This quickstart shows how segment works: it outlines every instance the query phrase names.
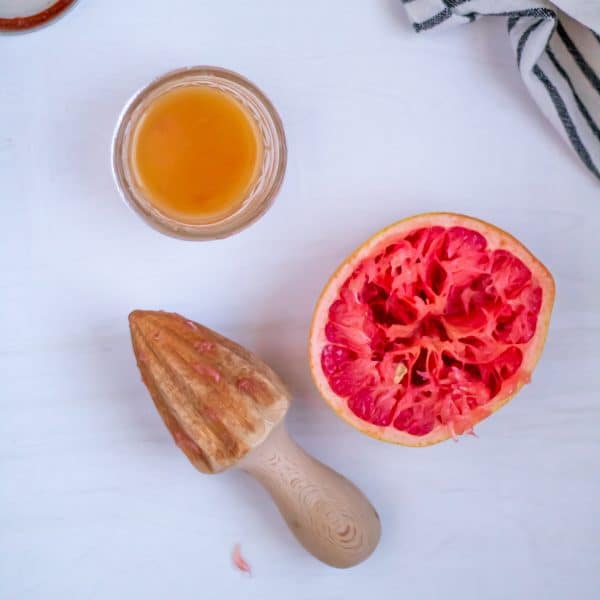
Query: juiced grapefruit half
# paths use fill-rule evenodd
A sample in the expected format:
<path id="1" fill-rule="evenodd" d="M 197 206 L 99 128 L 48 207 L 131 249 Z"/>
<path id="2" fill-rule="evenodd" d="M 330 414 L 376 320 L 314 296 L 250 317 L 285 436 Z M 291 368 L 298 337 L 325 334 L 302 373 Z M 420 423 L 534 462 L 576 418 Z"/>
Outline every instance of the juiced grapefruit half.
<path id="1" fill-rule="evenodd" d="M 554 281 L 548 270 L 518 240 L 494 226 L 469 216 L 434 212 L 407 218 L 382 230 L 357 249 L 335 272 L 322 292 L 314 313 L 310 336 L 310 361 L 313 377 L 323 397 L 342 418 L 361 431 L 382 440 L 412 446 L 430 445 L 474 430 L 473 426 L 505 404 L 529 380 L 545 343 L 554 297 Z"/>

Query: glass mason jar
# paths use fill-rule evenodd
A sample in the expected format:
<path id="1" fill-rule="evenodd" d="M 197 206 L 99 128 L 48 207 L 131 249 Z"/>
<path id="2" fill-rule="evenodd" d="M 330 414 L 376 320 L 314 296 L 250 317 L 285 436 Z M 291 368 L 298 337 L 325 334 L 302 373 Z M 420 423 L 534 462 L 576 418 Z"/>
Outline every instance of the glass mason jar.
<path id="1" fill-rule="evenodd" d="M 163 233 L 178 238 L 192 240 L 208 240 L 226 237 L 239 231 L 261 217 L 272 204 L 281 186 L 286 166 L 287 154 L 285 135 L 281 119 L 269 99 L 252 83 L 238 74 L 221 68 L 205 66 L 196 66 L 172 71 L 154 80 L 131 98 L 122 111 L 115 130 L 112 147 L 112 163 L 114 179 L 124 201 L 151 226 Z M 134 135 L 138 124 L 154 101 L 163 94 L 176 88 L 189 86 L 209 86 L 229 95 L 240 103 L 254 123 L 262 152 L 256 175 L 243 199 L 231 213 L 211 219 L 186 222 L 183 218 L 165 214 L 147 197 L 136 175 L 134 165 Z"/>

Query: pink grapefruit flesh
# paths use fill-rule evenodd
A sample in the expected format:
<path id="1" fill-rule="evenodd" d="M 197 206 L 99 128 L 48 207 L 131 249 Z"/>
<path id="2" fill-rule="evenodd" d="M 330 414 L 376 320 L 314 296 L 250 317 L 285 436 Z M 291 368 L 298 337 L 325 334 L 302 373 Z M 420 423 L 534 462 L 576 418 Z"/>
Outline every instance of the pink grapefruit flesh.
<path id="1" fill-rule="evenodd" d="M 429 445 L 465 433 L 472 433 L 474 425 L 506 403 L 529 379 L 544 345 L 554 298 L 554 282 L 548 270 L 516 239 L 494 226 L 470 217 L 444 213 L 431 213 L 408 218 L 382 230 L 355 251 L 335 272 L 321 294 L 313 318 L 310 340 L 310 360 L 313 377 L 323 397 L 341 417 L 360 430 L 381 440 L 413 446 Z"/>

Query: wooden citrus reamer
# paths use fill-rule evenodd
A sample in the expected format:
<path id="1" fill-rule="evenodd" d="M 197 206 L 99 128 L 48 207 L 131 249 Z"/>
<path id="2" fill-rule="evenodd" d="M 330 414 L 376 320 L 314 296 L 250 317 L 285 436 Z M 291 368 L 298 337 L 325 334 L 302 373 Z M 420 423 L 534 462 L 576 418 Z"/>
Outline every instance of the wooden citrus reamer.
<path id="1" fill-rule="evenodd" d="M 380 538 L 380 523 L 377 513 L 359 489 L 344 477 L 308 455 L 288 436 L 283 421 L 290 404 L 290 394 L 278 376 L 260 359 L 237 344 L 205 327 L 172 313 L 139 310 L 131 313 L 129 318 L 133 347 L 141 374 L 159 412 L 178 445 L 196 468 L 205 473 L 216 473 L 234 466 L 251 474 L 268 490 L 294 535 L 307 550 L 324 562 L 335 567 L 350 567 L 364 560 L 373 552 Z"/>

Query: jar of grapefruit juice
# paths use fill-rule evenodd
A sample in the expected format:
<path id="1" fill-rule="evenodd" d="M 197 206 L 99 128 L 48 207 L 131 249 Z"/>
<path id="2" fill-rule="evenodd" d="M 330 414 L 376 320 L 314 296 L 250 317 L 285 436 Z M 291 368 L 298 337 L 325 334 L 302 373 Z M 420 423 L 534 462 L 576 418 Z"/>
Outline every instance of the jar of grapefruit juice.
<path id="1" fill-rule="evenodd" d="M 263 93 L 250 82 L 236 73 L 215 67 L 194 67 L 170 72 L 154 81 L 134 96 L 126 106 L 119 120 L 113 141 L 113 171 L 117 185 L 125 201 L 150 225 L 162 232 L 179 238 L 201 240 L 225 237 L 240 230 L 261 216 L 273 202 L 282 182 L 286 164 L 286 142 L 281 120 L 273 106 Z"/>

